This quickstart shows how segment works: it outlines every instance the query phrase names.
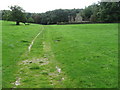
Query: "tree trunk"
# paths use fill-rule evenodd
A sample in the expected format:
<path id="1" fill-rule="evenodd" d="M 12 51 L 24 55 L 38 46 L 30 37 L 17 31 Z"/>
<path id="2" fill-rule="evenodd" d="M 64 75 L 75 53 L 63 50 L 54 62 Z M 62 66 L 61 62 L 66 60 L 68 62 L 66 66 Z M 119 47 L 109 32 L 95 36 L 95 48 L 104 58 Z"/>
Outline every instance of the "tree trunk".
<path id="1" fill-rule="evenodd" d="M 16 20 L 16 25 L 20 25 L 18 20 L 17 22 Z"/>

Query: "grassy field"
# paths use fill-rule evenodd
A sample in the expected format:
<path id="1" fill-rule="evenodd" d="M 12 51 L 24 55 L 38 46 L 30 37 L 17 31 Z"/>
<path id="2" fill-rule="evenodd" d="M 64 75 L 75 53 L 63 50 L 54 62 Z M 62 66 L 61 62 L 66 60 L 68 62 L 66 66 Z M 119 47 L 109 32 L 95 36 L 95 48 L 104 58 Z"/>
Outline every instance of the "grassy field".
<path id="1" fill-rule="evenodd" d="M 32 40 L 40 30 L 41 30 L 40 25 L 36 25 L 32 24 L 30 25 L 26 25 L 26 26 L 22 24 L 20 26 L 16 26 L 15 23 L 16 22 L 11 22 L 3 21 L 2 24 L 3 22 L 2 39 L 3 40 L 2 43 L 3 46 L 2 51 L 2 58 L 3 62 L 2 60 L 3 66 L 3 87 L 11 87 L 11 82 L 15 81 L 15 74 L 18 69 L 16 65 L 19 60 L 24 60 L 22 59 L 27 58 L 27 56 L 22 54 L 25 54 L 27 52 L 29 44 L 30 44 Z"/>
<path id="2" fill-rule="evenodd" d="M 35 24 L 27 25 L 26 26 L 22 24 L 19 26 L 14 25 L 14 22 L 9 22 L 3 21 L 3 26 L 2 35 L 3 41 L 2 45 L 3 45 L 2 51 L 3 63 L 3 87 L 5 88 L 9 87 L 26 88 L 45 88 L 49 87 L 51 88 L 55 87 L 74 88 L 113 88 L 118 87 L 118 76 L 118 70 L 117 65 L 118 61 L 117 57 L 118 53 L 118 25 L 116 24 L 87 24 L 65 25 L 46 25 L 44 26 Z M 42 33 L 38 36 L 33 45 L 30 52 L 28 52 L 28 47 L 33 39 L 42 29 Z M 15 79 L 19 79 L 20 85 L 15 86 L 13 83 L 17 80 Z M 57 72 L 57 67 L 61 68 L 61 73 Z M 28 64 L 25 63 L 27 62 Z"/>
<path id="3" fill-rule="evenodd" d="M 59 25 L 48 26 L 47 30 L 50 42 L 57 61 L 61 63 L 61 66 L 68 76 L 72 79 L 71 86 L 72 87 L 81 87 L 83 88 L 92 87 L 102 88 L 107 87 L 105 88 L 113 87 L 117 87 L 118 80 L 117 76 L 118 70 L 117 65 L 118 61 L 117 57 L 118 53 L 118 28 L 117 24 L 82 24 L 80 25 L 63 25 L 57 26 Z"/>

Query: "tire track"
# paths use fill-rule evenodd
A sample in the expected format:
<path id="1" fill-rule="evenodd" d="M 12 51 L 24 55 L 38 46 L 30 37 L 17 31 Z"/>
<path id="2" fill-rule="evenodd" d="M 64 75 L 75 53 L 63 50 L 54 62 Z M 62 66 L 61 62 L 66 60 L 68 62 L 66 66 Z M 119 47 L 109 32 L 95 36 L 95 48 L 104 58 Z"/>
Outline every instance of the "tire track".
<path id="1" fill-rule="evenodd" d="M 44 28 L 42 25 L 42 30 L 35 36 L 28 48 L 28 52 L 30 52 L 33 45 L 38 36 L 43 32 Z M 17 77 L 16 81 L 12 83 L 14 86 L 13 88 L 16 88 L 16 86 L 20 86 L 21 84 L 21 80 L 22 78 L 21 77 Z M 18 73 L 21 74 L 21 73 L 22 72 Z M 19 66 L 19 63 L 18 64 Z M 21 68 L 20 67 L 20 69 L 21 69 Z"/>
<path id="2" fill-rule="evenodd" d="M 67 75 L 66 77 L 64 70 L 61 70 L 63 69 L 59 67 L 61 66 L 60 63 L 55 60 L 55 57 L 52 51 L 51 46 L 49 42 L 43 42 L 43 48 L 45 52 L 44 52 L 46 56 L 49 60 L 49 71 L 50 71 L 48 75 L 49 79 L 49 80 L 51 84 L 54 88 L 63 88 L 61 87 L 65 88 L 66 87 L 65 82 L 70 80 L 68 79 Z"/>
<path id="3" fill-rule="evenodd" d="M 36 40 L 37 37 L 43 32 L 44 28 L 42 25 L 42 30 L 35 36 L 28 48 L 29 53 L 30 52 L 35 40 Z"/>
<path id="4" fill-rule="evenodd" d="M 45 40 L 47 39 L 45 39 L 42 44 L 43 44 L 43 48 L 44 56 L 40 57 L 41 58 L 33 57 L 33 59 L 22 60 L 23 61 L 18 62 L 18 64 L 20 68 L 18 71 L 19 72 L 15 75 L 17 75 L 16 80 L 14 83 L 12 83 L 14 86 L 14 88 L 20 87 L 24 87 L 24 88 L 33 86 L 28 84 L 30 83 L 24 81 L 28 81 L 31 80 L 35 86 L 31 87 L 34 88 L 36 88 L 38 84 L 39 88 L 40 88 L 42 84 L 42 83 L 46 83 L 46 85 L 48 81 L 50 87 L 56 88 L 57 86 L 57 88 L 66 87 L 65 82 L 68 81 L 69 81 L 69 79 L 65 74 L 64 69 L 63 71 L 61 67 L 59 66 L 61 66 L 55 59 L 55 57 L 52 51 L 50 43 Z M 43 32 L 44 28 L 42 25 L 42 30 L 38 33 L 32 41 L 28 48 L 29 53 L 30 52 L 33 45 L 37 37 Z M 47 78 L 48 79 L 43 79 L 43 78 Z M 42 82 L 41 80 L 42 78 Z M 33 81 L 35 80 L 35 82 Z M 27 78 L 28 77 L 30 78 Z M 33 79 L 34 77 L 34 80 Z M 37 83 L 38 82 L 40 83 Z"/>

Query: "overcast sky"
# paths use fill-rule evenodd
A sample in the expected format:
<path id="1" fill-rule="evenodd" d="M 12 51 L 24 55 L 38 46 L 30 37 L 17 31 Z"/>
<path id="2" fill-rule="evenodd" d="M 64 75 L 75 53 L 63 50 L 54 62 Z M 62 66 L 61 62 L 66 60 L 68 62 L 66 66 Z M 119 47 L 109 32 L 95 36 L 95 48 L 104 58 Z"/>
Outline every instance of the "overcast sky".
<path id="1" fill-rule="evenodd" d="M 75 9 L 80 8 L 85 8 L 85 6 L 92 5 L 90 4 L 96 3 L 101 0 L 3 0 L 1 1 L 0 10 L 8 9 L 6 10 L 10 9 L 7 7 L 13 5 L 18 5 L 22 7 L 26 12 L 39 13 L 45 12 L 51 10 L 58 9 L 62 8 L 60 9 L 70 9 L 77 8 Z"/>

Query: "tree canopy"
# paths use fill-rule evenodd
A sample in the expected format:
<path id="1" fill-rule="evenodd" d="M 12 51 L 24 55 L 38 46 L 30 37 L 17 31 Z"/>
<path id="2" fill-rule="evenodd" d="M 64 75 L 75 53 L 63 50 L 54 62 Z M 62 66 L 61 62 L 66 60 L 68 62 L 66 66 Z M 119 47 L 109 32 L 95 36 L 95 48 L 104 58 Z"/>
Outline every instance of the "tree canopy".
<path id="1" fill-rule="evenodd" d="M 25 11 L 19 6 L 12 6 L 10 7 L 11 11 L 9 10 L 2 10 L 2 14 L 3 20 L 7 20 L 16 21 L 18 25 L 20 21 L 21 22 L 35 23 L 42 24 L 50 24 L 67 23 L 82 22 L 86 21 L 93 22 L 120 22 L 119 19 L 120 21 L 120 2 L 98 2 L 100 3 L 90 5 L 84 9 L 58 9 L 50 11 L 48 11 L 44 13 L 25 13 Z M 76 18 L 81 18 L 77 20 L 76 19 Z"/>
<path id="2" fill-rule="evenodd" d="M 12 6 L 9 8 L 13 11 L 11 11 L 11 16 L 13 17 L 11 17 L 13 21 L 16 21 L 16 25 L 19 25 L 19 22 L 26 22 L 26 17 L 24 12 L 26 12 L 19 6 L 14 5 L 16 6 Z"/>

